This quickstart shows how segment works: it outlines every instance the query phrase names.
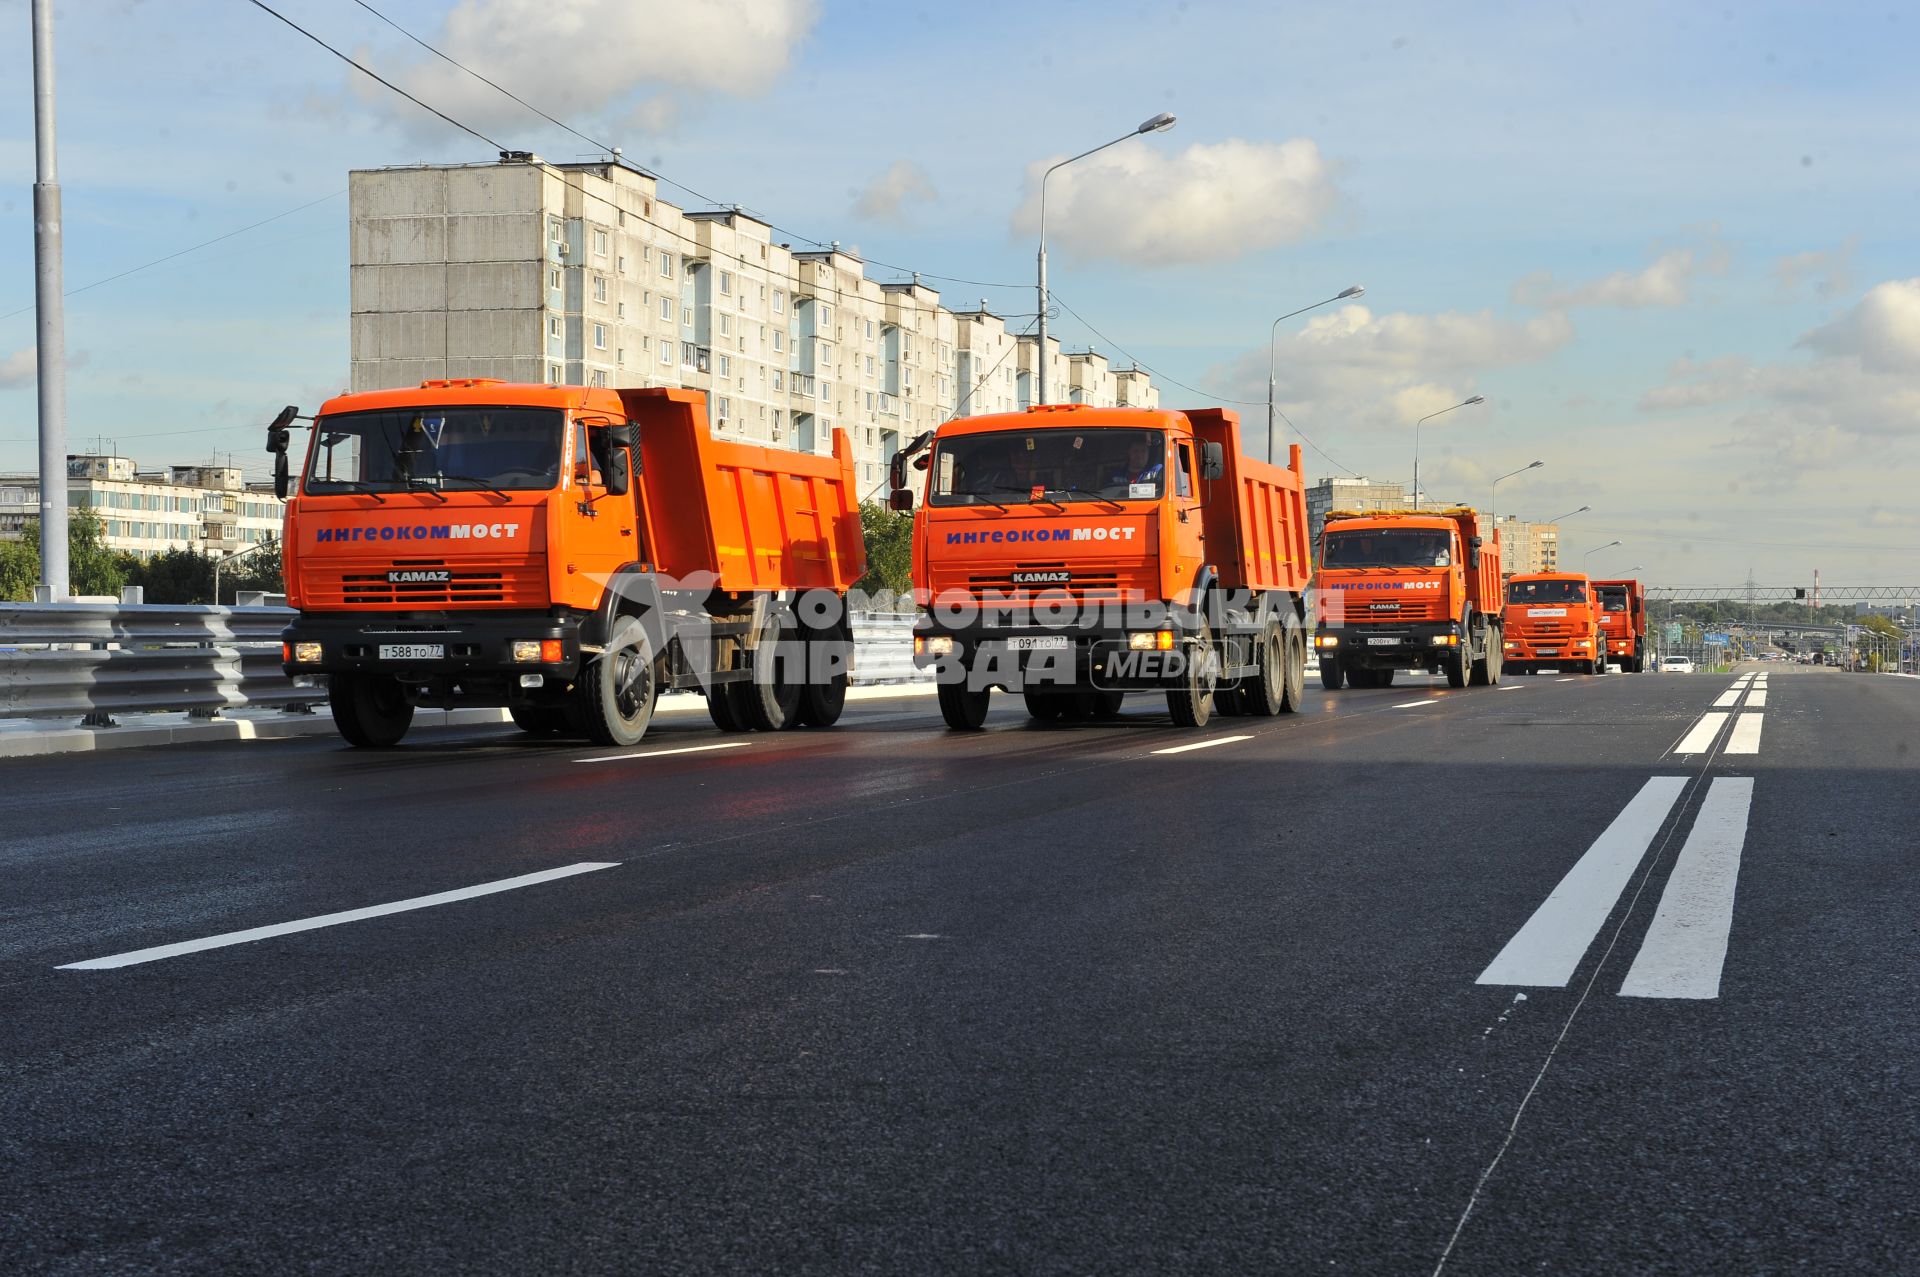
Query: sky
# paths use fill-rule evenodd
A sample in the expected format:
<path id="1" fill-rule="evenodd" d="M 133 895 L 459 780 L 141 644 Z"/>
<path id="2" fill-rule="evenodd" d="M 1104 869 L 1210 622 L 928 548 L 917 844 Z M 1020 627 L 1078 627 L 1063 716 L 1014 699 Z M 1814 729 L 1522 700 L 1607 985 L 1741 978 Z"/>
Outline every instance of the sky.
<path id="1" fill-rule="evenodd" d="M 949 304 L 1031 315 L 1039 172 L 1166 110 L 1178 123 L 1058 171 L 1047 188 L 1054 335 L 1154 371 L 1166 406 L 1236 405 L 1262 441 L 1270 356 L 1286 442 L 1308 440 L 1307 473 L 1409 480 L 1419 417 L 1485 395 L 1419 427 L 1421 484 L 1429 495 L 1541 520 L 1590 505 L 1563 525 L 1563 562 L 1666 584 L 1920 584 L 1920 148 L 1913 147 L 1920 13 L 1890 0 L 1870 5 L 1079 3 L 872 4 L 838 0 L 267 0 L 292 20 L 491 140 L 557 161 L 598 158 L 609 145 L 662 176 L 674 203 L 737 203 L 795 240 L 831 240 L 924 273 Z M 393 163 L 490 161 L 495 150 L 363 76 L 246 0 L 56 0 L 59 170 L 65 205 L 70 452 L 103 439 L 152 466 L 226 456 L 264 475 L 263 425 L 283 403 L 311 406 L 346 385 L 348 359 L 347 172 Z M 0 421 L 0 473 L 35 469 L 32 108 L 27 0 L 0 0 L 7 92 L 0 105 Z M 427 52 L 380 15 L 585 135 L 567 132 Z M 1273 320 L 1358 284 L 1366 293 L 1279 323 Z"/>

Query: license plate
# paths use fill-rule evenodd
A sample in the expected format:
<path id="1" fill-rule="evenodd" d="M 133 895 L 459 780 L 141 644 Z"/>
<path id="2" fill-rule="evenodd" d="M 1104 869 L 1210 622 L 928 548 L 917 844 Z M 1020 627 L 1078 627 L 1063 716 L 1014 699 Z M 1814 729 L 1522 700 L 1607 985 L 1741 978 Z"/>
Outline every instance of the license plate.
<path id="1" fill-rule="evenodd" d="M 1538 648 L 1538 654 L 1542 656 L 1553 656 L 1558 655 L 1558 649 Z"/>
<path id="2" fill-rule="evenodd" d="M 382 660 L 444 660 L 445 650 L 444 645 L 434 644 L 383 644 L 378 646 L 378 657 Z"/>
<path id="3" fill-rule="evenodd" d="M 1024 636 L 1008 638 L 1007 643 L 1009 650 L 1020 651 L 1047 650 L 1065 650 L 1069 645 L 1066 635 L 1049 635 L 1047 636 Z"/>
<path id="4" fill-rule="evenodd" d="M 1391 637 L 1370 637 L 1367 641 L 1370 646 L 1399 646 L 1403 642 L 1400 639 Z"/>

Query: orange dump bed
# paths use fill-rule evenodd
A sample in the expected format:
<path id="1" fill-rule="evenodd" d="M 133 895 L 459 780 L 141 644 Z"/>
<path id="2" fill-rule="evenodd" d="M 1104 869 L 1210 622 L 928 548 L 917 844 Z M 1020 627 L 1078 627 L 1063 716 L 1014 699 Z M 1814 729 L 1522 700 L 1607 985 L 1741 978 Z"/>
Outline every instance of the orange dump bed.
<path id="1" fill-rule="evenodd" d="M 844 432 L 835 432 L 833 455 L 825 457 L 712 438 L 706 423 L 706 396 L 698 391 L 654 388 L 618 391 L 628 416 L 640 425 L 642 473 L 637 479 L 646 544 L 655 570 L 678 579 L 712 572 L 720 589 L 736 592 L 821 588 L 844 591 L 865 573 L 865 556 L 851 446 Z"/>
<path id="2" fill-rule="evenodd" d="M 1203 515 L 1208 558 L 1224 588 L 1260 591 L 1304 591 L 1312 571 L 1301 452 L 1297 444 L 1290 449 L 1290 466 L 1283 468 L 1242 453 L 1238 414 L 1225 409 L 1185 409 L 1185 414 L 1200 441 L 1222 444 L 1226 469 L 1221 480 L 1214 482 Z"/>

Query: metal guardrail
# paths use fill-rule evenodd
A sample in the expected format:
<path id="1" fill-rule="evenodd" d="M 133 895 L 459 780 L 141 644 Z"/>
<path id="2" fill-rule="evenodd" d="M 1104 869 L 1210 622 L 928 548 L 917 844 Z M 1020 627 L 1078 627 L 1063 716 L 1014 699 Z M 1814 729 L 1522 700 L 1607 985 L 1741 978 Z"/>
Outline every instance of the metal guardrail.
<path id="1" fill-rule="evenodd" d="M 0 717 L 57 719 L 78 716 L 92 726 L 110 726 L 112 715 L 186 710 L 207 718 L 227 709 L 273 707 L 300 710 L 325 699 L 324 689 L 297 685 L 280 669 L 280 634 L 296 613 L 288 608 L 99 604 L 0 604 Z M 864 685 L 924 681 L 931 673 L 914 669 L 911 658 L 912 614 L 856 614 L 853 684 Z"/>

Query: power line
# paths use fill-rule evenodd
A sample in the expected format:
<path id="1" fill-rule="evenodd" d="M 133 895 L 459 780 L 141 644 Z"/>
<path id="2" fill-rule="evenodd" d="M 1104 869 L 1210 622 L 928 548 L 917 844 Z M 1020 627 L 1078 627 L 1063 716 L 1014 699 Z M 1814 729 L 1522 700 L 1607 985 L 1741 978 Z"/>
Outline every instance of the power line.
<path id="1" fill-rule="evenodd" d="M 490 137 L 442 112 L 377 74 L 348 55 L 340 51 L 259 0 L 247 0 L 254 6 L 267 13 L 377 82 L 411 101 L 435 116 L 486 143 L 497 151 L 507 149 Z"/>
<path id="2" fill-rule="evenodd" d="M 334 199 L 346 193 L 342 190 L 213 238 L 74 289 L 64 292 L 63 297 L 72 297 L 224 241 Z M 1 320 L 32 311 L 34 306 L 30 304 L 0 316 Z"/>
<path id="3" fill-rule="evenodd" d="M 959 417 L 976 388 L 986 383 L 991 377 L 1019 347 L 1019 341 L 1034 329 L 1038 322 L 1037 313 L 1021 332 L 1017 334 L 998 360 L 983 373 L 969 386 L 966 394 L 962 396 L 947 419 L 952 420 Z"/>
<path id="4" fill-rule="evenodd" d="M 1186 390 L 1204 399 L 1241 406 L 1265 407 L 1264 402 L 1239 400 L 1194 387 L 1170 377 L 1148 365 L 1103 334 L 1062 299 L 1056 291 L 1051 291 L 1050 297 L 1104 343 L 1129 359 L 1135 366 L 1145 369 L 1155 378 Z M 1297 426 L 1285 413 L 1275 406 L 1274 410 L 1303 441 L 1332 466 L 1346 474 L 1357 477 L 1356 472 L 1340 464 L 1322 449 Z"/>

